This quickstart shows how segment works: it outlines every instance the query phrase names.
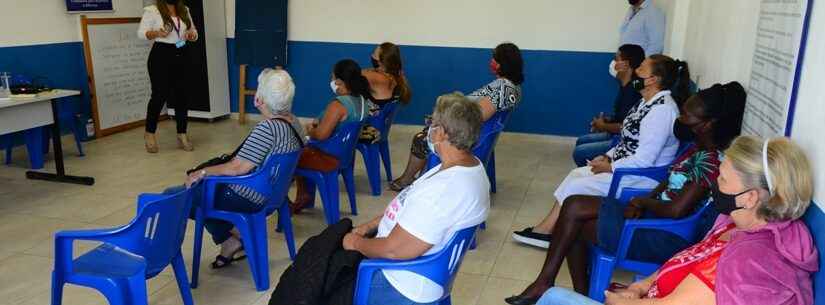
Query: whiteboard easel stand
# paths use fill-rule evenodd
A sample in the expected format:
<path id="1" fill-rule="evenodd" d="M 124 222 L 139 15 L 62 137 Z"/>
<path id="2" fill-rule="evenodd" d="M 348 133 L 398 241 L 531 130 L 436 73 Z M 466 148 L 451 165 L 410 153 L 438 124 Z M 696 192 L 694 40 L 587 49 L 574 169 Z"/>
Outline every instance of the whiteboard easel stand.
<path id="1" fill-rule="evenodd" d="M 140 23 L 141 18 L 95 18 L 91 19 L 84 15 L 81 15 L 81 24 L 83 40 L 84 55 L 88 76 L 87 80 L 89 84 L 92 114 L 94 121 L 95 134 L 99 137 L 110 135 L 119 132 L 124 131 L 145 125 L 145 120 L 137 121 L 105 129 L 101 129 L 98 103 L 97 98 L 93 63 L 88 30 L 88 25 L 116 24 L 129 23 Z M 167 119 L 168 115 L 160 115 L 159 121 Z"/>
<path id="2" fill-rule="evenodd" d="M 246 87 L 246 73 L 247 65 L 242 63 L 239 67 L 239 96 L 238 100 L 239 112 L 239 124 L 246 124 L 246 115 L 245 104 L 246 96 L 253 96 L 256 94 L 256 90 L 248 90 Z"/>

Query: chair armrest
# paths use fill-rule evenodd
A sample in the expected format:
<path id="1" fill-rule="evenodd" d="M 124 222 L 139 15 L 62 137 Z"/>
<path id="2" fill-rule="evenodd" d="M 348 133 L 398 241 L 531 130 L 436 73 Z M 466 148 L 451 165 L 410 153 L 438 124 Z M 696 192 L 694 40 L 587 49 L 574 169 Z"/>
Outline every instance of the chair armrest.
<path id="1" fill-rule="evenodd" d="M 106 229 L 72 230 L 60 231 L 55 234 L 55 270 L 64 270 L 71 272 L 73 256 L 73 242 L 77 240 L 94 241 L 118 245 L 120 241 L 120 237 L 129 233 L 129 225 L 119 227 Z"/>
<path id="2" fill-rule="evenodd" d="M 203 179 L 201 183 L 203 184 L 203 192 L 201 208 L 205 210 L 214 210 L 214 196 L 216 189 L 219 184 L 241 184 L 249 187 L 260 193 L 265 193 L 265 190 L 259 190 L 256 186 L 256 180 L 262 173 L 262 171 L 259 170 L 245 175 L 237 176 L 208 176 Z"/>
<path id="3" fill-rule="evenodd" d="M 139 194 L 137 201 L 137 208 L 138 214 L 137 212 L 138 215 L 140 211 L 146 204 L 166 198 L 170 196 L 169 194 L 163 194 L 145 193 L 141 193 L 143 194 Z"/>
<path id="4" fill-rule="evenodd" d="M 371 259 L 365 259 L 359 264 L 355 289 L 354 300 L 354 305 L 366 305 L 370 290 L 370 286 L 375 273 L 384 270 L 403 270 L 412 272 L 417 274 L 424 275 L 427 273 L 420 269 L 419 266 L 424 267 L 437 257 L 434 255 L 429 255 L 420 258 L 408 260 Z"/>
<path id="5" fill-rule="evenodd" d="M 662 167 L 655 167 L 634 169 L 624 168 L 616 169 L 613 174 L 609 191 L 607 197 L 612 198 L 617 198 L 616 196 L 619 190 L 621 180 L 627 177 L 646 177 L 660 182 L 666 178 L 669 166 L 664 166 Z"/>
<path id="6" fill-rule="evenodd" d="M 633 237 L 636 231 L 641 229 L 656 230 L 668 232 L 675 234 L 689 241 L 694 229 L 700 215 L 696 214 L 688 217 L 676 220 L 672 219 L 643 219 L 627 220 L 622 231 L 616 255 L 617 260 L 622 260 L 626 259 L 627 253 Z"/>

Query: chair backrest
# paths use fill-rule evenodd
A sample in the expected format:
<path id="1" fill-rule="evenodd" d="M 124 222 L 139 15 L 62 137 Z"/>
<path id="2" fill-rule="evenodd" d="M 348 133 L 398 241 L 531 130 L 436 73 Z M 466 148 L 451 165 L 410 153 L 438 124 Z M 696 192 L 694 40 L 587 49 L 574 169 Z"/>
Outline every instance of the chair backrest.
<path id="1" fill-rule="evenodd" d="M 478 226 L 473 226 L 461 230 L 455 233 L 448 243 L 438 252 L 418 259 L 421 260 L 430 260 L 429 264 L 420 268 L 414 272 L 429 279 L 443 288 L 443 298 L 449 295 L 453 284 L 464 257 L 475 237 L 476 231 Z"/>
<path id="2" fill-rule="evenodd" d="M 259 168 L 253 175 L 255 178 L 244 184 L 253 189 L 261 195 L 269 199 L 268 206 L 278 208 L 287 194 L 291 180 L 298 162 L 301 150 L 298 150 L 294 152 L 281 154 L 273 154 L 268 156 L 262 167 Z"/>
<path id="3" fill-rule="evenodd" d="M 183 241 L 191 205 L 191 195 L 195 188 L 182 191 L 178 193 L 166 196 L 143 194 L 139 195 L 137 216 L 128 226 L 137 228 L 129 235 L 116 244 L 134 254 L 142 256 L 146 260 L 147 266 L 146 271 L 147 275 L 153 275 L 163 270 L 179 252 Z"/>
<path id="4" fill-rule="evenodd" d="M 354 157 L 354 153 L 358 140 L 363 122 L 348 122 L 344 123 L 340 123 L 334 134 L 325 140 L 311 143 L 310 144 L 337 158 L 341 166 L 345 167 L 352 163 Z"/>
<path id="5" fill-rule="evenodd" d="M 482 125 L 482 126 L 479 138 L 473 149 L 473 153 L 486 167 L 490 157 L 494 149 L 498 139 L 505 126 L 511 112 L 509 111 L 502 111 L 496 113 Z M 441 163 L 441 159 L 431 153 L 428 156 L 426 169 L 430 169 Z"/>
<path id="6" fill-rule="evenodd" d="M 399 102 L 395 100 L 384 105 L 378 113 L 374 116 L 368 118 L 367 122 L 381 133 L 381 141 L 388 141 L 388 136 L 396 115 L 399 108 Z"/>

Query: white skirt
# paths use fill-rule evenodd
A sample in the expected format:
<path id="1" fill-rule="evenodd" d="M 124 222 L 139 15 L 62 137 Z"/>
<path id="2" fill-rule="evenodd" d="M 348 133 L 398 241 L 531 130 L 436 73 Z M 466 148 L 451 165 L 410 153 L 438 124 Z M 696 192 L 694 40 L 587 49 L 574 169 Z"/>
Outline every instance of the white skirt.
<path id="1" fill-rule="evenodd" d="M 558 187 L 554 194 L 558 203 L 563 204 L 568 197 L 574 195 L 607 196 L 613 176 L 613 173 L 602 173 L 595 175 L 592 172 L 590 166 L 586 166 L 577 168 L 571 171 Z M 626 187 L 652 189 L 658 185 L 658 181 L 644 177 L 631 176 L 624 178 L 620 184 L 619 190 Z"/>

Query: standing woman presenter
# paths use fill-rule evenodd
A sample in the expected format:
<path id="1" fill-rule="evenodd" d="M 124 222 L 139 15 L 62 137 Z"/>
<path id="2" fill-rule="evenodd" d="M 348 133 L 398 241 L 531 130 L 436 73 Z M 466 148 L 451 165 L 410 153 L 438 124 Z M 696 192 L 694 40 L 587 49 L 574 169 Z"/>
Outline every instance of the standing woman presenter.
<path id="1" fill-rule="evenodd" d="M 188 43 L 198 40 L 198 32 L 194 25 L 188 8 L 184 5 L 182 0 L 155 0 L 156 4 L 144 8 L 144 13 L 138 31 L 139 38 L 153 41 L 148 61 L 148 70 L 150 78 L 152 91 L 147 110 L 145 130 L 145 146 L 148 153 L 158 153 L 158 147 L 156 133 L 158 119 L 164 103 L 175 109 L 178 147 L 186 151 L 192 151 L 194 148 L 187 135 L 187 129 L 188 105 L 191 94 L 187 91 L 190 87 L 187 82 L 187 69 L 190 64 L 189 48 Z"/>

